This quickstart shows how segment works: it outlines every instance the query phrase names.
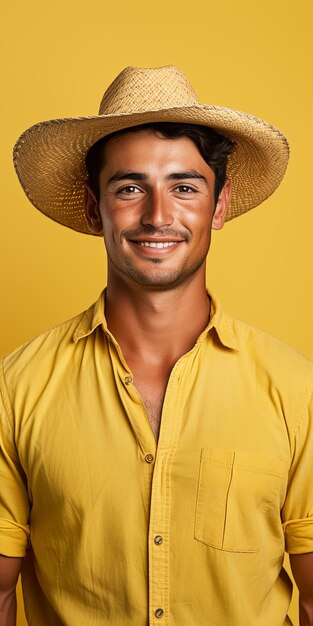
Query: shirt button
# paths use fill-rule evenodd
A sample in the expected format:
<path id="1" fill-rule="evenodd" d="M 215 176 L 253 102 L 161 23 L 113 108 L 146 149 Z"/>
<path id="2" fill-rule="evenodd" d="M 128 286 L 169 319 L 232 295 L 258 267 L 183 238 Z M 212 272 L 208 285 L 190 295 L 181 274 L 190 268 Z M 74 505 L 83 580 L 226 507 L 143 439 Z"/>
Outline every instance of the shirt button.
<path id="1" fill-rule="evenodd" d="M 163 542 L 163 537 L 159 535 L 156 535 L 154 539 L 154 543 L 157 545 L 161 545 Z"/>
<path id="2" fill-rule="evenodd" d="M 124 380 L 125 384 L 127 385 L 132 383 L 133 379 L 131 376 L 126 376 Z"/>
<path id="3" fill-rule="evenodd" d="M 154 461 L 154 456 L 151 454 L 147 454 L 145 457 L 145 461 L 150 464 Z"/>
<path id="4" fill-rule="evenodd" d="M 158 608 L 157 610 L 156 608 L 155 615 L 157 618 L 161 618 L 164 614 L 164 610 L 162 608 Z"/>

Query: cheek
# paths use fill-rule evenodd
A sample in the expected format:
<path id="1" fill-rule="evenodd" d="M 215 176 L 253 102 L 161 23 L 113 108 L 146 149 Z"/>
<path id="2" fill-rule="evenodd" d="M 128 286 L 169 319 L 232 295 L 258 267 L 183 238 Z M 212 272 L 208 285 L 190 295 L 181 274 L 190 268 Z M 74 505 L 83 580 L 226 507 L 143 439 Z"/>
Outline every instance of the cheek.
<path id="1" fill-rule="evenodd" d="M 110 203 L 104 204 L 100 207 L 102 219 L 103 224 L 106 229 L 110 231 L 120 232 L 126 229 L 131 227 L 135 221 L 137 213 L 134 206 L 129 206 L 125 203 L 121 204 L 115 203 L 113 207 Z"/>
<path id="2" fill-rule="evenodd" d="M 201 210 L 193 212 L 189 219 L 189 227 L 192 232 L 194 237 L 197 237 L 202 240 L 206 240 L 210 236 L 213 216 L 212 217 L 211 212 L 207 207 L 199 209 Z"/>
<path id="3" fill-rule="evenodd" d="M 119 215 L 116 211 L 112 211 L 108 208 L 105 209 L 101 208 L 101 214 L 103 226 L 105 237 L 114 232 L 119 231 L 120 227 L 120 222 Z"/>
<path id="4" fill-rule="evenodd" d="M 193 200 L 180 207 L 181 213 L 182 218 L 187 220 L 192 228 L 196 230 L 197 228 L 201 229 L 210 230 L 211 228 L 214 211 L 214 198 L 209 194 L 203 195 L 201 193 L 201 197 L 196 198 Z"/>

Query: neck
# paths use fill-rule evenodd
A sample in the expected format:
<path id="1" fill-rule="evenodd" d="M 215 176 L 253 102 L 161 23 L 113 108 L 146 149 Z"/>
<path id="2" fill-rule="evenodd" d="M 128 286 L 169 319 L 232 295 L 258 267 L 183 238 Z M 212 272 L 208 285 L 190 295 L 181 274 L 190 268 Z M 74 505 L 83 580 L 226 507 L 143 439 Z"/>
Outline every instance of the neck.
<path id="1" fill-rule="evenodd" d="M 148 359 L 158 363 L 173 363 L 193 347 L 197 339 L 208 323 L 210 310 L 210 302 L 206 292 L 205 283 L 205 267 L 199 273 L 174 289 L 159 290 L 135 284 L 113 276 L 109 273 L 108 285 L 106 295 L 106 316 L 109 329 L 117 340 L 127 361 L 133 354 L 144 362 Z"/>

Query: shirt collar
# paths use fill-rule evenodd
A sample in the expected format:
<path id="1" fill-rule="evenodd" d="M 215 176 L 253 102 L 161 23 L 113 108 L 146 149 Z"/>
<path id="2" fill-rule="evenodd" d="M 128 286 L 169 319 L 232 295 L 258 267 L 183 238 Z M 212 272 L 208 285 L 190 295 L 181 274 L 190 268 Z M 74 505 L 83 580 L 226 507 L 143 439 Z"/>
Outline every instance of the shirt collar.
<path id="1" fill-rule="evenodd" d="M 81 339 L 91 334 L 97 327 L 101 325 L 105 334 L 109 335 L 110 334 L 108 330 L 105 315 L 105 289 L 100 295 L 97 301 L 92 305 L 83 313 L 73 335 L 73 341 L 76 343 Z"/>
<path id="2" fill-rule="evenodd" d="M 209 323 L 198 339 L 198 344 L 202 341 L 213 328 L 214 328 L 222 345 L 233 350 L 239 350 L 239 345 L 234 328 L 234 320 L 230 315 L 223 311 L 220 301 L 213 293 L 208 291 L 208 295 L 211 301 L 211 310 Z M 73 334 L 73 340 L 76 344 L 82 338 L 86 337 L 92 333 L 97 327 L 101 325 L 104 332 L 108 337 L 116 343 L 107 326 L 105 315 L 105 289 L 96 302 L 88 309 L 84 312 Z"/>
<path id="3" fill-rule="evenodd" d="M 210 297 L 211 303 L 210 319 L 207 327 L 199 338 L 206 335 L 214 328 L 221 343 L 225 347 L 239 351 L 239 344 L 234 327 L 234 318 L 223 310 L 221 302 L 211 290 L 207 292 L 209 297 Z"/>

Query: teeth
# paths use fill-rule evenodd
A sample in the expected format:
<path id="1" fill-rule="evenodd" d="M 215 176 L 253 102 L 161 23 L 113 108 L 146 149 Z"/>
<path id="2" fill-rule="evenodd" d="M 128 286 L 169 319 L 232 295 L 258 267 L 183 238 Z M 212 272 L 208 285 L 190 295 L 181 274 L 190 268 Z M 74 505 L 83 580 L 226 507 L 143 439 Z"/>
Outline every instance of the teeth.
<path id="1" fill-rule="evenodd" d="M 158 248 L 164 248 L 175 245 L 176 242 L 139 242 L 140 245 L 145 247 Z"/>

